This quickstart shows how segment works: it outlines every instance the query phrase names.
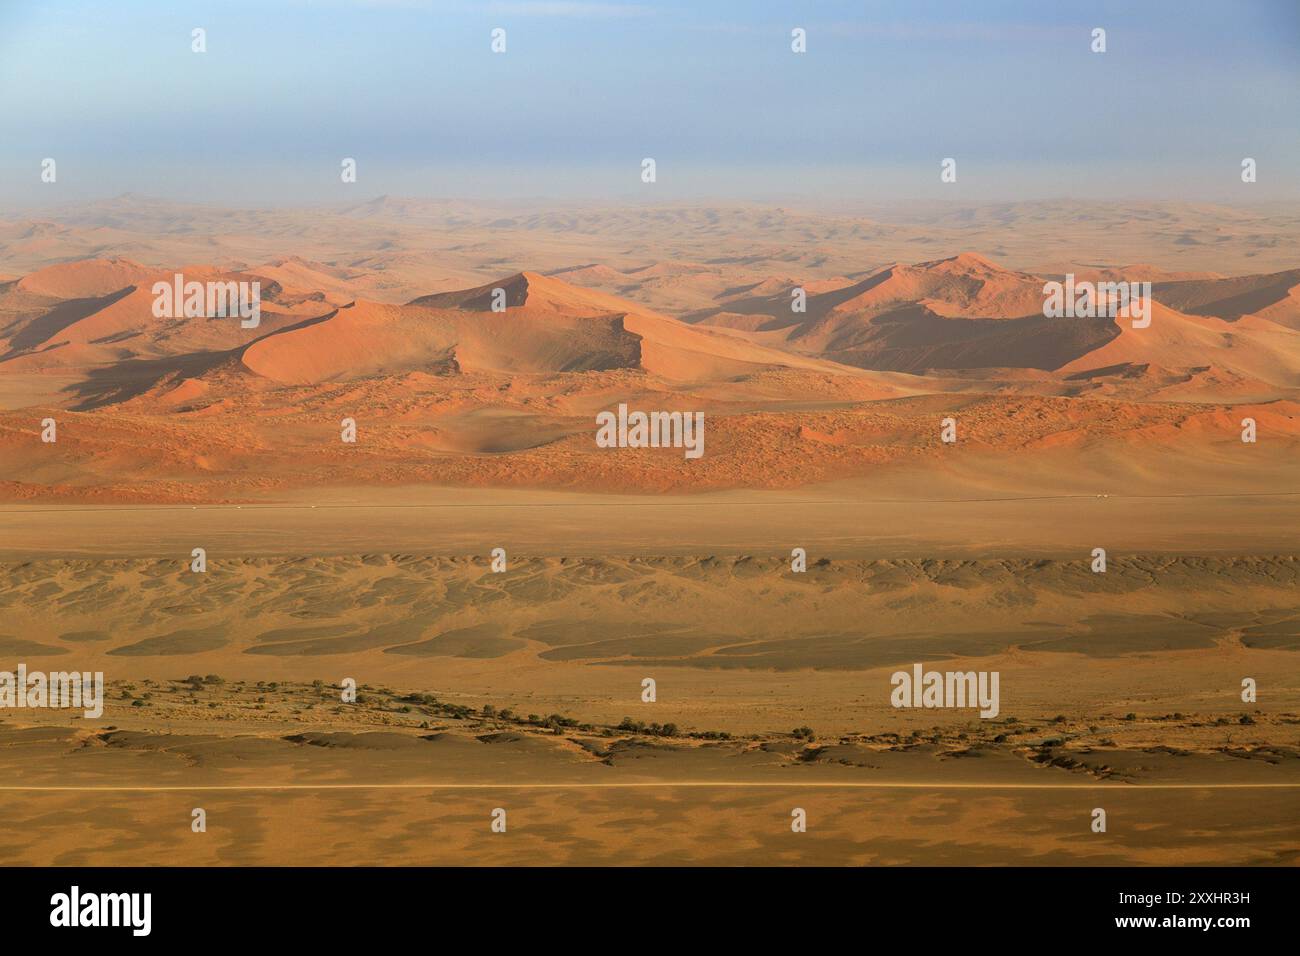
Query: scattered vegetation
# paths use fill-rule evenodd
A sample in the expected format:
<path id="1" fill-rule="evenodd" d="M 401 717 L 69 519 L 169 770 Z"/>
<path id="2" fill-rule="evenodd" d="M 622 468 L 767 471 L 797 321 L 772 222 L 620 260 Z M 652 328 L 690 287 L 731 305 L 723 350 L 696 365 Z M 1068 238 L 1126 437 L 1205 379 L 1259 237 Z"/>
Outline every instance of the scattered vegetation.
<path id="1" fill-rule="evenodd" d="M 622 731 L 636 734 L 665 737 L 677 736 L 679 727 L 674 723 L 666 723 L 662 725 L 655 723 L 646 724 L 640 721 L 634 721 L 626 715 L 616 729 Z"/>
<path id="2" fill-rule="evenodd" d="M 355 703 L 342 703 L 338 683 L 319 680 L 301 683 L 227 681 L 218 675 L 190 675 L 182 680 L 144 681 L 144 693 L 137 693 L 135 683 L 114 684 L 110 695 L 123 706 L 188 709 L 191 716 L 220 717 L 221 707 L 255 720 L 307 722 L 324 720 L 335 724 L 445 731 L 452 722 L 467 722 L 475 732 L 513 727 L 533 733 L 692 740 L 701 742 L 768 741 L 782 737 L 808 745 L 800 753 L 809 753 L 817 740 L 817 732 L 804 724 L 785 734 L 735 734 L 717 730 L 684 730 L 674 723 L 647 722 L 626 716 L 616 725 L 591 724 L 561 713 L 518 715 L 510 706 L 476 702 L 472 705 L 444 700 L 427 691 L 402 692 L 360 684 Z M 1004 745 L 1037 764 L 1076 769 L 1085 766 L 1065 747 L 1069 742 L 1086 747 L 1146 746 L 1141 737 L 1135 742 L 1096 737 L 1114 720 L 1146 725 L 1153 721 L 1191 721 L 1192 727 L 1252 726 L 1264 718 L 1248 714 L 1198 717 L 1180 712 L 1140 718 L 1131 712 L 1119 717 L 1107 714 L 1101 725 L 1076 723 L 1062 714 L 1042 719 L 1042 728 L 1009 715 L 996 722 L 967 722 L 928 729 L 841 735 L 840 743 L 906 749 L 929 743 L 944 751 L 963 752 L 979 746 Z"/>

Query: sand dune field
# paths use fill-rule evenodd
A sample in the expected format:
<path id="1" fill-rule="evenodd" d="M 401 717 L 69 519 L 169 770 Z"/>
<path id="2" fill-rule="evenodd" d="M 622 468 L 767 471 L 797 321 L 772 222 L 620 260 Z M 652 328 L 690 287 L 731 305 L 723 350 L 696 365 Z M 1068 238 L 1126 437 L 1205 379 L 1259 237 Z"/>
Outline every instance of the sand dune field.
<path id="1" fill-rule="evenodd" d="M 0 223 L 0 408 L 0 668 L 104 674 L 103 714 L 48 707 L 0 709 L 1 845 L 14 862 L 70 864 L 1296 864 L 1300 838 L 1300 284 L 1295 210 L 1153 204 L 1150 218 L 1063 202 L 828 212 L 752 206 L 513 209 L 390 198 L 307 210 L 198 209 L 132 196 Z M 1048 317 L 1043 286 L 1070 274 L 1081 280 L 1151 282 L 1150 325 L 1112 316 Z M 893 681 L 914 668 L 999 676 L 997 708 L 897 706 Z M 702 417 L 702 447 L 604 447 L 597 417 L 622 407 Z M 156 283 L 259 284 L 260 315 L 159 314 Z M 1227 237 L 1213 254 L 1181 239 L 1211 226 Z M 489 829 L 496 808 L 509 814 L 506 834 Z M 791 832 L 793 810 L 806 811 L 807 833 Z M 207 811 L 206 833 L 189 828 L 196 807 Z"/>

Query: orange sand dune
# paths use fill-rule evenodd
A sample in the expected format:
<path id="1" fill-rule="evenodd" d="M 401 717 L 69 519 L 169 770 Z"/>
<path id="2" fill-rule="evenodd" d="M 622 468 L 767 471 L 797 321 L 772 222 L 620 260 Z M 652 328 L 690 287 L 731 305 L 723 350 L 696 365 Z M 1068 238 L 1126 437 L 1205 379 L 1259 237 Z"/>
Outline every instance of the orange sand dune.
<path id="1" fill-rule="evenodd" d="M 762 312 L 775 317 L 789 317 L 796 328 L 789 337 L 824 342 L 833 339 L 846 318 L 877 315 L 902 305 L 923 304 L 935 314 L 953 317 L 982 318 L 1013 318 L 1042 312 L 1042 278 L 1007 270 L 974 253 L 970 252 L 913 266 L 897 264 L 874 273 L 862 280 L 836 288 L 809 291 L 806 314 L 791 311 L 789 288 L 764 297 L 771 288 L 760 285 L 753 290 L 759 297 L 728 303 L 728 310 L 740 313 Z"/>
<path id="2" fill-rule="evenodd" d="M 1104 321 L 1072 319 L 1068 324 L 1042 317 L 1043 279 L 1007 270 L 972 252 L 963 254 L 914 266 L 894 265 L 853 284 L 809 294 L 805 314 L 792 311 L 790 291 L 727 303 L 726 308 L 696 318 L 752 335 L 755 340 L 863 368 L 905 371 L 1007 367 L 1053 369 L 1102 345 L 1114 333 Z"/>
<path id="3" fill-rule="evenodd" d="M 27 275 L 19 281 L 18 288 L 25 291 L 66 299 L 102 296 L 145 281 L 155 276 L 159 271 L 122 258 L 110 258 L 79 261 L 50 266 Z"/>
<path id="4" fill-rule="evenodd" d="M 238 316 L 160 319 L 153 315 L 154 296 L 147 284 L 93 301 L 102 307 L 69 323 L 37 321 L 27 328 L 36 335 L 20 335 L 10 340 L 10 354 L 3 356 L 4 369 L 11 372 L 54 369 L 77 369 L 222 351 L 235 348 L 261 336 L 316 318 L 331 310 L 328 303 L 314 299 L 284 305 L 264 300 L 258 326 L 244 329 Z M 43 318 L 54 318 L 62 310 L 54 310 Z"/>
<path id="5" fill-rule="evenodd" d="M 476 314 L 411 306 L 386 306 L 365 302 L 341 308 L 321 322 L 306 325 L 257 341 L 243 352 L 243 363 L 254 372 L 275 381 L 299 383 L 354 379 L 380 375 L 395 375 L 417 370 L 484 371 L 506 373 L 635 367 L 639 352 L 637 339 L 624 330 L 620 316 L 575 318 L 548 311 L 540 315 L 526 307 L 517 312 Z"/>
<path id="6" fill-rule="evenodd" d="M 772 365 L 813 368 L 832 366 L 755 345 L 725 334 L 695 329 L 603 293 L 582 289 L 554 278 L 527 272 L 476 289 L 427 295 L 401 307 L 362 302 L 342 308 L 326 319 L 259 340 L 243 352 L 243 362 L 253 372 L 276 381 L 299 383 L 399 374 L 422 369 L 514 373 L 560 372 L 637 367 L 671 379 L 688 380 L 732 375 Z M 503 289 L 506 312 L 490 311 L 495 289 Z"/>
<path id="7" fill-rule="evenodd" d="M 1186 315 L 1156 301 L 1151 303 L 1151 321 L 1149 327 L 1133 329 L 1131 319 L 1114 319 L 1119 334 L 1105 345 L 1062 366 L 1059 371 L 1066 374 L 1124 364 L 1151 362 L 1170 368 L 1203 370 L 1213 368 L 1236 375 L 1289 387 L 1300 385 L 1300 335 L 1286 328 L 1261 320 L 1226 321 L 1212 316 Z"/>
<path id="8" fill-rule="evenodd" d="M 810 308 L 789 328 L 728 329 L 686 323 L 621 297 L 528 270 L 459 291 L 430 293 L 401 305 L 343 298 L 363 272 L 290 257 L 239 272 L 203 265 L 183 267 L 186 277 L 262 281 L 263 323 L 245 330 L 235 318 L 156 319 L 147 277 L 105 296 L 62 300 L 15 288 L 0 290 L 0 309 L 8 313 L 0 373 L 9 412 L 0 415 L 7 496 L 23 499 L 169 501 L 244 500 L 295 488 L 351 483 L 685 491 L 736 488 L 785 488 L 873 474 L 880 467 L 955 458 L 938 440 L 938 422 L 951 414 L 959 419 L 960 448 L 1035 456 L 1075 447 L 1122 452 L 1158 470 L 1163 455 L 1205 453 L 1237 443 L 1246 408 L 1257 412 L 1262 444 L 1252 460 L 1275 463 L 1300 446 L 1291 404 L 1300 389 L 1300 333 L 1261 315 L 1188 315 L 1156 302 L 1150 327 L 1135 330 L 1128 319 L 1051 319 L 1000 313 L 1041 297 L 1041 281 L 970 253 L 910 266 L 895 266 L 808 296 Z M 689 462 L 679 449 L 599 449 L 593 441 L 593 415 L 623 403 L 646 409 L 701 411 L 708 417 L 707 455 Z M 780 277 L 732 292 L 788 305 Z M 41 444 L 36 424 L 50 415 L 61 419 L 58 449 Z M 363 439 L 352 448 L 339 443 L 338 421 L 357 418 Z M 120 260 L 96 260 L 84 275 L 119 275 Z M 505 312 L 492 311 L 497 288 L 503 291 Z"/>
<path id="9" fill-rule="evenodd" d="M 365 284 L 368 274 L 363 270 L 345 269 L 322 263 L 309 261 L 296 256 L 291 256 L 246 269 L 249 273 L 278 284 L 286 289 L 299 290 L 313 290 L 322 294 L 334 304 L 342 305 L 356 298 L 357 286 Z"/>
<path id="10" fill-rule="evenodd" d="M 410 305 L 513 316 L 527 320 L 543 319 L 553 325 L 555 315 L 586 317 L 621 317 L 620 328 L 638 340 L 636 366 L 671 379 L 692 380 L 738 374 L 771 365 L 834 370 L 834 365 L 774 350 L 711 330 L 693 328 L 648 309 L 606 293 L 574 286 L 556 277 L 524 272 L 498 282 L 459 292 L 428 295 L 414 300 Z M 562 351 L 563 363 L 552 358 L 531 362 L 532 370 L 568 370 L 578 366 Z M 504 290 L 507 313 L 490 313 L 495 288 Z M 508 342 L 510 356 L 527 355 L 527 350 L 520 341 Z M 476 368 L 504 368 L 505 356 L 496 356 L 494 363 L 476 362 Z M 511 333 L 531 331 L 529 325 L 506 325 Z M 480 318 L 475 325 L 481 338 L 486 320 Z M 589 367 L 621 367 L 603 362 Z M 564 326 L 570 336 L 574 328 Z"/>
<path id="11" fill-rule="evenodd" d="M 1058 372 L 1068 377 L 1109 368 L 1126 368 L 1129 387 L 1145 377 L 1155 391 L 1178 382 L 1160 375 L 1134 375 L 1137 367 L 1162 368 L 1177 380 L 1216 369 L 1223 379 L 1195 384 L 1190 391 L 1211 386 L 1222 394 L 1259 395 L 1300 384 L 1300 270 L 1268 276 L 1194 279 L 1155 283 L 1152 328 L 1133 330 L 1128 320 L 1043 317 L 1043 278 L 1003 269 L 980 255 L 967 253 L 914 266 L 891 266 L 859 282 L 808 295 L 806 313 L 793 312 L 789 289 L 731 300 L 723 307 L 691 314 L 692 321 L 726 328 L 761 343 L 864 368 L 906 371 L 1024 368 Z M 1145 281 L 1138 267 L 1126 274 L 1132 281 Z M 1175 301 L 1185 304 L 1187 315 L 1169 305 Z"/>
<path id="12" fill-rule="evenodd" d="M 850 297 L 835 304 L 831 310 L 843 314 L 878 311 L 894 303 L 922 303 L 937 314 L 954 317 L 985 318 L 1012 318 L 1040 313 L 1042 306 L 1042 280 L 1033 276 L 1004 269 L 984 257 L 968 252 L 949 258 L 912 266 L 900 265 L 892 267 L 851 289 L 825 294 L 836 299 L 847 293 Z"/>
<path id="13" fill-rule="evenodd" d="M 153 318 L 147 286 L 173 270 L 150 270 L 122 258 L 52 266 L 19 281 L 0 297 L 23 316 L 9 327 L 7 364 L 12 371 L 77 368 L 258 345 L 244 365 L 277 382 L 415 372 L 427 358 L 435 371 L 455 367 L 511 373 L 635 367 L 679 381 L 724 378 L 775 365 L 834 371 L 836 365 L 890 371 L 958 370 L 1019 368 L 1061 372 L 1066 377 L 1120 366 L 1165 369 L 1170 375 L 1124 376 L 1130 392 L 1144 377 L 1155 391 L 1214 369 L 1221 394 L 1261 395 L 1260 389 L 1295 387 L 1300 373 L 1298 270 L 1270 275 L 1156 282 L 1160 320 L 1140 337 L 1125 333 L 1125 321 L 1043 318 L 1041 277 L 1002 268 L 981 255 L 970 252 L 913 266 L 897 264 L 845 285 L 826 279 L 807 285 L 807 311 L 792 311 L 789 281 L 775 277 L 725 291 L 725 306 L 692 315 L 693 328 L 629 299 L 530 271 L 475 287 L 417 297 L 404 308 L 426 312 L 411 330 L 399 331 L 401 313 L 381 305 L 331 316 L 335 307 L 351 307 L 354 289 L 374 282 L 366 271 L 287 256 L 239 273 L 199 264 L 180 269 L 188 279 L 260 279 L 265 303 L 263 325 L 254 332 L 239 331 L 237 323 Z M 346 349 L 322 341 L 299 356 L 271 360 L 291 345 L 257 341 L 310 320 L 322 320 L 353 345 Z M 660 263 L 623 272 L 593 265 L 560 272 L 567 276 L 698 276 L 705 267 L 688 264 L 677 270 Z M 528 323 L 504 324 L 492 307 L 498 288 L 511 315 Z M 79 297 L 40 310 L 35 290 Z M 294 330 L 293 348 L 321 338 L 322 331 Z M 372 341 L 357 347 L 356 336 L 372 333 Z M 1188 315 L 1168 304 L 1185 303 Z"/>
<path id="14" fill-rule="evenodd" d="M 1213 316 L 1230 321 L 1252 314 L 1266 315 L 1270 320 L 1294 329 L 1300 327 L 1300 268 L 1274 274 L 1164 282 L 1153 287 L 1153 296 L 1159 301 L 1184 313 Z"/>

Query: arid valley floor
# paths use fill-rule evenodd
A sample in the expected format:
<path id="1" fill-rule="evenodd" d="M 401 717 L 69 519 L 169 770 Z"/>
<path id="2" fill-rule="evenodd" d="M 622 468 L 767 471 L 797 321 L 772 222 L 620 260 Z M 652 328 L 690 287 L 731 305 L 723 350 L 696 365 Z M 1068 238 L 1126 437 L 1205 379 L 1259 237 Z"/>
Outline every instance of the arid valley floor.
<path id="1" fill-rule="evenodd" d="M 385 198 L 351 206 L 272 211 L 190 207 L 132 197 L 0 216 L 0 666 L 104 672 L 108 692 L 98 720 L 55 709 L 0 710 L 0 850 L 22 864 L 1297 864 L 1300 837 L 1300 209 L 1151 204 L 1140 211 L 1061 202 L 827 212 L 741 206 L 520 209 Z M 1152 281 L 1152 323 L 1042 317 L 1042 284 L 1066 273 Z M 705 413 L 706 452 L 596 447 L 594 415 L 619 404 Z M 174 274 L 262 282 L 261 326 L 213 317 L 155 318 L 151 285 Z M 891 674 L 914 665 L 1001 674 L 1000 714 L 890 706 Z M 807 291 L 807 313 L 790 314 L 792 289 Z M 792 809 L 807 811 L 807 833 L 791 832 Z M 355 420 L 357 442 L 339 441 L 342 419 Z M 940 441 L 943 419 L 956 421 L 957 442 Z M 350 677 L 360 697 L 344 704 L 339 684 Z M 1254 679 L 1259 700 L 1243 703 L 1242 679 Z M 490 829 L 494 809 L 507 810 L 507 832 Z M 1093 809 L 1106 809 L 1106 833 L 1091 830 Z"/>

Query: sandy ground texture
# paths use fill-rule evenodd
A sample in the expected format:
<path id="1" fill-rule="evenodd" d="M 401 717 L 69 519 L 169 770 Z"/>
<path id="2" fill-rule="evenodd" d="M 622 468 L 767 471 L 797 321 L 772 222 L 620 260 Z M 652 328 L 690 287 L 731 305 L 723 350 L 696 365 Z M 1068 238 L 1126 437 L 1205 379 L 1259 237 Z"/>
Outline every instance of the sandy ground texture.
<path id="1" fill-rule="evenodd" d="M 218 562 L 203 574 L 142 558 L 21 561 L 5 565 L 3 653 L 33 669 L 103 671 L 107 706 L 98 720 L 49 709 L 6 710 L 0 729 L 9 853 L 24 863 L 414 863 L 1295 863 L 1300 762 L 1300 621 L 1295 557 L 1119 557 L 1097 575 L 1085 560 L 817 560 L 801 575 L 776 558 L 522 558 L 496 574 L 486 558 L 373 554 L 311 558 L 247 558 Z M 918 661 L 939 670 L 999 672 L 1000 713 L 982 720 L 974 709 L 892 708 L 891 674 Z M 1249 676 L 1259 687 L 1258 703 L 1241 702 L 1241 681 Z M 208 833 L 189 830 L 193 807 L 208 813 Z M 794 808 L 807 811 L 808 833 L 789 830 Z M 507 810 L 507 833 L 490 830 L 495 809 Z M 1108 812 L 1106 833 L 1091 831 L 1094 809 Z M 342 701 L 344 680 L 360 685 L 357 702 Z M 645 678 L 656 681 L 656 701 L 641 699 Z"/>
<path id="2" fill-rule="evenodd" d="M 112 685 L 106 727 L 0 727 L 6 778 L 0 799 L 8 824 L 1 844 L 14 862 L 33 864 L 499 864 L 661 865 L 666 864 L 1294 864 L 1299 847 L 1294 807 L 1300 772 L 1295 712 L 1256 720 L 1188 714 L 1101 716 L 1095 725 L 1064 715 L 871 734 L 763 734 L 635 729 L 458 704 L 431 694 L 365 687 L 357 704 L 342 705 L 331 687 L 275 682 L 256 684 L 198 676 Z M 1098 809 L 1106 813 L 1105 833 L 1092 829 Z M 1262 743 L 1282 735 L 1291 745 Z"/>
<path id="3" fill-rule="evenodd" d="M 1300 483 L 1300 219 L 1293 208 L 1052 203 L 823 210 L 749 206 L 516 208 L 384 198 L 346 206 L 269 210 L 188 207 L 130 196 L 0 218 L 0 381 L 0 669 L 103 672 L 107 699 L 99 718 L 47 707 L 0 708 L 0 848 L 16 863 L 528 864 L 826 863 L 1295 865 L 1300 847 Z M 1151 281 L 1150 322 L 1043 316 L 1043 285 L 1070 272 L 1087 281 Z M 705 415 L 704 450 L 599 447 L 595 416 L 618 406 Z M 922 668 L 999 675 L 998 711 L 892 706 L 893 674 Z M 153 286 L 180 271 L 197 282 L 259 282 L 261 319 L 156 314 Z"/>

